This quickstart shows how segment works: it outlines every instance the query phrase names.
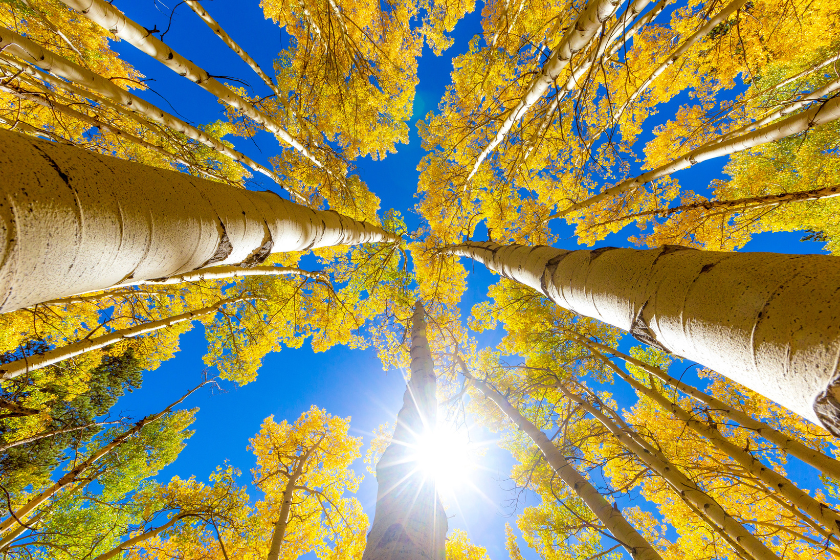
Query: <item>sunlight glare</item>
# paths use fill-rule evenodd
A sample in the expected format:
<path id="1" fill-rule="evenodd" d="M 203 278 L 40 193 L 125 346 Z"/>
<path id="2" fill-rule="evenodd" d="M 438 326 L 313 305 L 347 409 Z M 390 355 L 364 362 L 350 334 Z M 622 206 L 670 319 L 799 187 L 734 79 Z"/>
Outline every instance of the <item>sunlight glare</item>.
<path id="1" fill-rule="evenodd" d="M 457 431 L 445 426 L 440 426 L 433 432 L 421 437 L 416 449 L 416 456 L 422 470 L 427 477 L 435 480 L 437 485 L 452 492 L 468 481 L 475 468 L 475 446 L 471 443 L 465 430 Z"/>

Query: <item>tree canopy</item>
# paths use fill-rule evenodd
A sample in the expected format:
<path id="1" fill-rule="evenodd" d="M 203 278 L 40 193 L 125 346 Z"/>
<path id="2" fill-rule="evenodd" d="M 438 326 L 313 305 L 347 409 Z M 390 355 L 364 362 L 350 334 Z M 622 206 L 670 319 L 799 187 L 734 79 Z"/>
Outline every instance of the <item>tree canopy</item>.
<path id="1" fill-rule="evenodd" d="M 507 497 L 494 534 L 472 525 L 441 479 L 424 501 L 445 504 L 449 526 L 444 555 L 451 560 L 536 559 L 788 560 L 840 558 L 840 149 L 840 4 L 832 0 L 485 0 L 302 0 L 222 1 L 0 0 L 0 454 L 0 554 L 3 558 L 372 560 L 368 531 L 382 547 L 416 533 L 389 534 L 392 519 L 373 523 L 377 476 L 379 498 L 436 476 L 424 452 L 449 465 L 479 437 L 494 443 L 469 461 L 500 473 L 494 485 Z M 364 407 L 353 380 L 368 378 L 365 397 L 383 394 L 388 378 L 345 356 L 371 356 L 409 385 L 403 400 Z M 266 377 L 278 380 L 271 410 L 225 408 L 209 429 L 198 406 L 267 391 Z M 204 431 L 212 434 L 215 469 L 186 472 L 177 457 Z M 473 439 L 433 453 L 422 446 L 436 419 L 438 427 Z M 294 360 L 318 353 L 330 356 L 331 384 Z M 224 430 L 252 412 L 264 420 L 242 440 Z M 420 413 L 410 422 L 395 412 L 411 401 Z M 398 457 L 402 466 L 388 474 L 379 459 Z"/>

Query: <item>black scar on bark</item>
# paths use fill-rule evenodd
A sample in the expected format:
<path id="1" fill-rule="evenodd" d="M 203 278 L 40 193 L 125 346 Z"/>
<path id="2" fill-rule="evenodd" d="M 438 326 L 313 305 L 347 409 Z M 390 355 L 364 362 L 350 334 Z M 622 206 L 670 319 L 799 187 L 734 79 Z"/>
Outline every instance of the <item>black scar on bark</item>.
<path id="1" fill-rule="evenodd" d="M 556 269 L 562 261 L 564 259 L 574 252 L 572 251 L 566 251 L 552 258 L 546 263 L 544 271 L 541 278 L 541 290 L 543 294 L 547 295 L 548 282 L 550 278 L 553 278 Z"/>
<path id="2" fill-rule="evenodd" d="M 225 260 L 233 251 L 233 247 L 226 232 L 226 229 L 224 225 L 220 220 L 218 224 L 221 231 L 221 236 L 217 245 L 216 251 L 214 253 L 206 262 L 199 267 L 199 269 L 204 268 L 212 264 Z"/>
<path id="3" fill-rule="evenodd" d="M 840 375 L 836 375 L 830 383 L 828 387 L 817 396 L 813 404 L 813 408 L 818 418 L 826 429 L 836 437 L 840 437 L 840 402 L 837 398 L 837 393 L 840 392 Z"/>
<path id="4" fill-rule="evenodd" d="M 671 351 L 663 345 L 656 339 L 655 335 L 643 318 L 643 312 L 648 303 L 646 302 L 639 310 L 636 316 L 633 320 L 629 331 L 631 335 L 639 341 L 645 344 L 666 352 L 671 353 Z"/>
<path id="5" fill-rule="evenodd" d="M 262 245 L 237 265 L 244 268 L 252 268 L 264 262 L 271 253 L 273 246 L 273 238 L 270 230 L 267 224 L 264 221 L 264 239 Z"/>

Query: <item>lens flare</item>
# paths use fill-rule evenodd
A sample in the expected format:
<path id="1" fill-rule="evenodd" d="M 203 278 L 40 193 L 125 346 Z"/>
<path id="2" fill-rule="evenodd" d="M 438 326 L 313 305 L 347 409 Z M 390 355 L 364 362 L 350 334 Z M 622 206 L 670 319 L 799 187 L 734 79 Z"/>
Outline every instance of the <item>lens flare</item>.
<path id="1" fill-rule="evenodd" d="M 419 467 L 428 478 L 435 480 L 436 484 L 444 491 L 454 491 L 469 481 L 470 476 L 476 468 L 476 446 L 469 441 L 468 433 L 464 430 L 454 430 L 450 427 L 440 426 L 433 432 L 420 437 L 416 447 L 416 457 Z"/>

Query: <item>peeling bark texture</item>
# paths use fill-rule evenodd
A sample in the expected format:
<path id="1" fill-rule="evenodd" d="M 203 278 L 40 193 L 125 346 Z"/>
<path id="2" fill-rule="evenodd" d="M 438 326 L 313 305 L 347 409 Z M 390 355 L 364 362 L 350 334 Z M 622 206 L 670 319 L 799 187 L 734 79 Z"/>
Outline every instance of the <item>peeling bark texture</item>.
<path id="1" fill-rule="evenodd" d="M 316 211 L 288 201 L 269 191 L 255 192 L 97 154 L 76 147 L 40 140 L 15 132 L 0 130 L 0 239 L 0 311 L 7 312 L 42 302 L 138 281 L 160 279 L 195 271 L 211 264 L 222 266 L 238 265 L 266 246 L 266 231 L 272 240 L 271 252 L 304 251 L 319 247 L 399 240 L 397 236 L 369 224 L 341 216 L 333 211 Z"/>
<path id="2" fill-rule="evenodd" d="M 426 334 L 425 312 L 423 306 L 417 302 L 412 320 L 411 357 L 411 375 L 404 397 L 404 403 L 398 415 L 392 441 L 380 459 L 376 468 L 378 488 L 375 516 L 367 540 L 363 560 L 445 560 L 445 540 L 448 524 L 444 509 L 438 497 L 435 483 L 419 470 L 415 446 L 422 434 L 432 432 L 435 428 L 437 407 L 434 366 Z"/>
<path id="3" fill-rule="evenodd" d="M 812 108 L 751 132 L 722 141 L 713 140 L 664 165 L 638 176 L 627 179 L 581 202 L 572 204 L 565 209 L 550 216 L 548 220 L 564 216 L 592 205 L 606 198 L 626 192 L 657 179 L 690 167 L 704 161 L 728 155 L 807 131 L 814 127 L 831 122 L 840 118 L 840 97 L 833 97 L 824 102 L 814 104 Z"/>
<path id="4" fill-rule="evenodd" d="M 769 549 L 740 523 L 730 515 L 726 511 L 714 498 L 699 487 L 663 454 L 652 446 L 634 431 L 625 425 L 619 426 L 604 413 L 586 399 L 558 383 L 557 388 L 561 390 L 565 396 L 580 406 L 599 421 L 620 443 L 643 463 L 664 479 L 668 484 L 683 500 L 704 511 L 706 515 L 721 532 L 744 548 L 756 560 L 779 560 L 778 556 Z"/>
<path id="5" fill-rule="evenodd" d="M 160 62 L 175 72 L 200 86 L 226 104 L 239 110 L 248 117 L 260 124 L 320 168 L 324 165 L 274 120 L 258 110 L 246 100 L 240 97 L 229 88 L 214 78 L 207 72 L 175 51 L 158 39 L 142 26 L 127 17 L 119 10 L 104 0 L 60 0 L 63 4 L 79 12 L 87 18 Z"/>
<path id="6" fill-rule="evenodd" d="M 526 433 L 542 452 L 547 462 L 568 487 L 582 500 L 612 534 L 615 539 L 623 546 L 634 560 L 661 560 L 661 556 L 623 516 L 621 512 L 611 504 L 606 499 L 591 483 L 566 461 L 564 455 L 548 438 L 545 434 L 523 416 L 500 394 L 484 382 L 470 377 L 470 383 L 474 384 L 484 395 L 494 402 L 517 427 Z"/>
<path id="7" fill-rule="evenodd" d="M 671 353 L 702 364 L 840 435 L 840 414 L 838 376 L 838 353 L 840 349 L 840 259 L 834 256 L 763 253 L 731 253 L 696 250 L 673 246 L 647 250 L 624 249 L 567 251 L 544 246 L 531 247 L 470 242 L 444 249 L 450 254 L 470 257 L 492 270 L 541 292 L 561 307 L 630 332 L 644 332 Z"/>
<path id="8" fill-rule="evenodd" d="M 520 101 L 508 113 L 499 130 L 491 141 L 478 157 L 466 181 L 469 181 L 477 171 L 484 160 L 503 140 L 507 133 L 545 93 L 569 63 L 574 55 L 584 49 L 602 28 L 605 22 L 613 16 L 624 0 L 590 0 L 568 32 L 553 51 L 549 59 L 544 65 Z"/>
<path id="9" fill-rule="evenodd" d="M 27 74 L 43 80 L 53 86 L 74 91 L 86 97 L 90 97 L 90 93 L 80 89 L 78 85 L 83 86 L 112 102 L 127 115 L 138 114 L 153 122 L 167 127 L 178 132 L 260 172 L 280 184 L 282 179 L 270 170 L 231 148 L 221 141 L 192 126 L 152 104 L 124 90 L 107 79 L 69 61 L 43 48 L 39 45 L 7 29 L 0 27 L 0 52 L 11 54 L 30 64 L 34 64 L 68 81 L 63 82 L 32 67 L 21 65 L 23 72 Z M 298 200 L 304 200 L 296 191 L 290 191 Z"/>

